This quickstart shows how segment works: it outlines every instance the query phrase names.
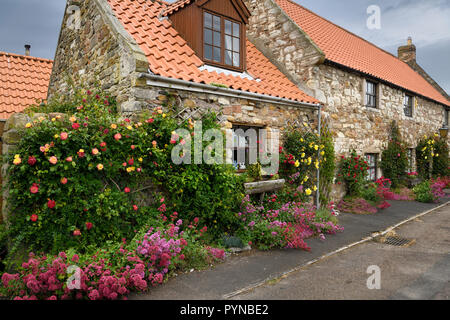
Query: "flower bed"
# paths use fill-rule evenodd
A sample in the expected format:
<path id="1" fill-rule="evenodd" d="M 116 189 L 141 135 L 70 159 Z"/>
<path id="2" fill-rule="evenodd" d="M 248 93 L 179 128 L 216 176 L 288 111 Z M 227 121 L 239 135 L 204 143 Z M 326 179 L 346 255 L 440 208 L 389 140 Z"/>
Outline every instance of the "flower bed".
<path id="1" fill-rule="evenodd" d="M 23 263 L 18 273 L 13 274 L 5 273 L 1 276 L 2 281 L 0 291 L 16 300 L 50 300 L 83 299 L 96 300 L 105 299 L 109 300 L 124 299 L 131 292 L 146 292 L 149 288 L 163 283 L 170 273 L 184 268 L 186 260 L 192 258 L 192 252 L 196 251 L 197 258 L 200 254 L 204 260 L 205 264 L 221 261 L 225 258 L 224 250 L 208 247 L 197 247 L 198 240 L 206 229 L 198 227 L 198 219 L 191 223 L 186 225 L 186 231 L 181 231 L 182 221 L 172 214 L 170 219 L 162 214 L 160 222 L 165 226 L 158 228 L 150 228 L 145 234 L 139 233 L 128 244 L 125 238 L 121 244 L 113 245 L 107 249 L 99 249 L 95 253 L 79 255 L 70 250 L 66 252 L 61 252 L 56 256 L 37 256 L 30 254 L 29 260 Z"/>
<path id="2" fill-rule="evenodd" d="M 321 238 L 325 239 L 324 234 L 334 234 L 343 230 L 343 228 L 337 225 L 337 220 L 328 209 L 323 210 L 328 214 L 320 217 L 314 207 L 298 202 L 286 202 L 278 201 L 278 196 L 275 194 L 266 198 L 265 203 L 261 205 L 256 205 L 250 201 L 249 196 L 245 197 L 242 203 L 242 209 L 238 214 L 244 225 L 244 231 L 241 237 L 251 239 L 251 243 L 260 249 L 265 250 L 273 248 L 289 248 L 311 250 L 304 240 L 318 234 Z"/>

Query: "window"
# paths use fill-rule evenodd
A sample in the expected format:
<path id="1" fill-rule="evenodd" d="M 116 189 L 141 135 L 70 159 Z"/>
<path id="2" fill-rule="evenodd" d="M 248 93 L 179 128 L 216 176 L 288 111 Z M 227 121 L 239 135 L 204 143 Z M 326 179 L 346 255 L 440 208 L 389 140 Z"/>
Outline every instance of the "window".
<path id="1" fill-rule="evenodd" d="M 413 115 L 413 97 L 409 95 L 405 95 L 404 102 L 404 110 L 405 116 L 410 117 L 414 116 Z"/>
<path id="2" fill-rule="evenodd" d="M 377 84 L 369 81 L 366 81 L 366 107 L 375 108 L 377 108 Z"/>
<path id="3" fill-rule="evenodd" d="M 445 126 L 447 126 L 448 128 L 449 124 L 449 110 L 446 109 L 445 112 L 444 118 L 445 116 L 444 122 Z"/>
<path id="4" fill-rule="evenodd" d="M 233 166 L 238 170 L 246 170 L 249 164 L 253 164 L 257 162 L 258 152 L 259 127 L 251 127 L 247 126 L 233 125 Z"/>
<path id="5" fill-rule="evenodd" d="M 204 49 L 203 56 L 205 60 L 225 66 L 236 68 L 241 68 L 241 24 L 217 15 L 206 12 L 204 12 L 204 35 L 203 39 L 204 45 Z"/>
<path id="6" fill-rule="evenodd" d="M 378 154 L 366 154 L 366 160 L 368 164 L 368 180 L 371 181 L 375 181 L 377 180 L 378 162 Z"/>

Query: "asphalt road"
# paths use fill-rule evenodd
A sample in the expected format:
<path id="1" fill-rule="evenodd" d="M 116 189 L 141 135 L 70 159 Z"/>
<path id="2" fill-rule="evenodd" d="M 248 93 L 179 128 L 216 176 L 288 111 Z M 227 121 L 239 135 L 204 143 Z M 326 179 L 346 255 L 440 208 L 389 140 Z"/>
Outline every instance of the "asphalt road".
<path id="1" fill-rule="evenodd" d="M 412 245 L 405 247 L 398 247 L 373 241 L 357 246 L 293 273 L 283 278 L 275 280 L 244 294 L 232 298 L 238 300 L 309 300 L 334 299 L 393 300 L 397 299 L 450 300 L 450 205 L 447 206 L 406 224 L 395 230 L 398 236 L 416 241 Z M 369 289 L 367 285 L 369 276 L 373 280 L 375 273 L 366 273 L 371 266 L 379 267 L 380 289 Z M 370 281 L 371 285 L 378 283 Z"/>

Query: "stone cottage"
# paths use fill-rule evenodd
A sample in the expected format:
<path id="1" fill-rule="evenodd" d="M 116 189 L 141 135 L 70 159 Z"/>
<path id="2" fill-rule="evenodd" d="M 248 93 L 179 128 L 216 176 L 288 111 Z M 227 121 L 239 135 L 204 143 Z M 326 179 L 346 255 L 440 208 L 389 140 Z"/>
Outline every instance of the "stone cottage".
<path id="1" fill-rule="evenodd" d="M 381 174 L 378 164 L 382 150 L 388 145 L 390 123 L 396 120 L 409 147 L 412 167 L 414 160 L 414 147 L 421 136 L 435 132 L 448 122 L 449 97 L 415 61 L 415 46 L 411 43 L 399 49 L 400 59 L 289 0 L 180 0 L 170 4 L 160 0 L 70 0 L 68 4 L 61 30 L 49 90 L 49 97 L 68 91 L 66 75 L 74 76 L 76 83 L 93 84 L 96 79 L 103 88 L 116 97 L 122 113 L 135 115 L 149 107 L 166 103 L 169 96 L 177 106 L 180 117 L 187 117 L 211 108 L 221 114 L 220 120 L 226 129 L 253 128 L 280 129 L 291 123 L 307 121 L 315 122 L 317 108 L 321 106 L 335 136 L 336 153 L 342 154 L 353 148 L 367 156 L 371 166 L 370 175 L 373 180 Z"/>
<path id="2" fill-rule="evenodd" d="M 382 150 L 387 146 L 391 121 L 397 121 L 403 138 L 409 146 L 410 164 L 414 170 L 414 149 L 418 141 L 423 135 L 437 132 L 444 124 L 448 127 L 448 115 L 450 104 L 448 94 L 416 63 L 416 48 L 409 38 L 407 45 L 399 48 L 397 57 L 323 18 L 294 2 L 289 0 L 244 0 L 245 4 L 251 13 L 247 31 L 247 38 L 274 63 L 295 83 L 301 83 L 307 86 L 304 90 L 326 105 L 325 114 L 330 120 L 331 128 L 335 136 L 336 153 L 345 154 L 351 147 L 366 155 L 371 165 L 371 178 L 375 179 L 381 175 L 378 164 Z"/>
<path id="3" fill-rule="evenodd" d="M 60 34 L 49 90 L 49 99 L 58 93 L 67 93 L 70 89 L 66 84 L 67 75 L 73 76 L 75 83 L 83 83 L 89 86 L 98 81 L 102 87 L 116 97 L 122 113 L 129 115 L 137 114 L 151 107 L 163 105 L 170 99 L 176 107 L 178 117 L 186 119 L 200 114 L 206 110 L 213 110 L 220 115 L 219 120 L 232 136 L 234 129 L 261 128 L 267 129 L 269 144 L 272 138 L 269 133 L 288 125 L 307 121 L 315 123 L 320 102 L 306 94 L 299 84 L 295 84 L 274 65 L 245 35 L 250 14 L 241 0 L 180 1 L 170 4 L 161 1 L 139 0 L 88 0 L 83 1 L 69 1 Z M 228 156 L 237 163 L 237 151 Z M 247 148 L 245 140 L 238 147 Z M 245 163 L 238 163 L 240 168 L 245 168 Z"/>

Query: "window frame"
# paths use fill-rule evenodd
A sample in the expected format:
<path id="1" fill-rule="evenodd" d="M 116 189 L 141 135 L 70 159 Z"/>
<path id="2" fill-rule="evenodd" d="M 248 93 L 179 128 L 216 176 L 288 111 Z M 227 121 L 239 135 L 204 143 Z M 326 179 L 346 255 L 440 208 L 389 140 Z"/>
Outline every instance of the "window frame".
<path id="1" fill-rule="evenodd" d="M 375 182 L 378 178 L 378 162 L 379 154 L 377 153 L 366 153 L 365 156 L 366 162 L 367 160 L 368 170 L 368 175 L 367 180 Z M 371 170 L 375 170 L 373 171 L 375 172 L 374 179 L 371 179 L 370 174 Z M 371 166 L 371 163 L 369 157 L 374 157 L 374 166 Z"/>
<path id="2" fill-rule="evenodd" d="M 378 107 L 378 83 L 371 81 L 366 79 L 365 84 L 365 106 L 368 108 L 377 109 Z M 368 86 L 369 88 L 369 84 L 373 85 L 374 87 L 374 93 L 369 93 Z M 373 105 L 369 105 L 369 101 L 370 101 L 369 97 L 373 97 L 375 104 Z"/>
<path id="3" fill-rule="evenodd" d="M 404 114 L 406 117 L 413 118 L 413 112 L 414 102 L 414 98 L 412 95 L 406 94 L 404 96 L 403 106 Z M 411 98 L 408 100 L 410 101 L 410 105 L 407 105 L 406 102 L 407 98 Z M 411 113 L 407 114 L 407 110 L 411 111 L 409 112 Z"/>
<path id="4" fill-rule="evenodd" d="M 444 125 L 448 127 L 449 125 L 449 111 L 450 110 L 446 109 L 444 111 Z"/>
<path id="5" fill-rule="evenodd" d="M 245 54 L 244 50 L 246 50 L 245 41 L 245 31 L 242 22 L 225 15 L 210 11 L 210 10 L 202 9 L 202 23 L 201 36 L 202 40 L 201 51 L 202 61 L 208 64 L 220 67 L 226 69 L 242 72 L 244 71 L 244 60 Z M 221 43 L 220 41 L 221 47 L 220 46 L 221 53 L 221 62 L 210 60 L 205 58 L 205 46 L 210 44 L 205 44 L 205 29 L 210 29 L 205 27 L 205 14 L 207 13 L 220 18 L 221 22 L 220 23 L 221 27 L 220 31 Z M 225 48 L 225 20 L 235 23 L 239 25 L 239 68 L 233 65 L 229 65 L 225 63 L 225 55 L 226 51 L 230 51 Z M 237 37 L 232 37 L 232 41 Z M 237 52 L 233 50 L 235 48 L 232 48 L 232 52 Z M 212 57 L 214 60 L 214 51 Z M 214 43 L 214 37 L 213 39 L 213 45 Z M 233 23 L 232 26 L 233 29 Z"/>

